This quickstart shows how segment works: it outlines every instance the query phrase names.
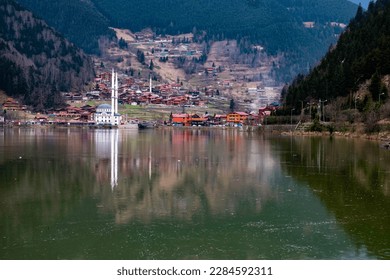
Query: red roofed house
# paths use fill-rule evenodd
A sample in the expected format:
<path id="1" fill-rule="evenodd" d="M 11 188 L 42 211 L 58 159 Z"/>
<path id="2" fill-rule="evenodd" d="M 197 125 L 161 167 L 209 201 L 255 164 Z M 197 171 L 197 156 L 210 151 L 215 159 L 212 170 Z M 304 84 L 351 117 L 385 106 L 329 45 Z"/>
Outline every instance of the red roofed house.
<path id="1" fill-rule="evenodd" d="M 26 110 L 27 107 L 24 105 L 20 105 L 19 102 L 12 98 L 7 98 L 7 99 L 2 105 L 4 110 L 13 111 L 22 111 Z"/>
<path id="2" fill-rule="evenodd" d="M 189 121 L 190 117 L 189 114 L 171 114 L 170 120 L 171 118 L 171 123 L 174 125 L 178 125 L 187 126 L 189 125 Z"/>

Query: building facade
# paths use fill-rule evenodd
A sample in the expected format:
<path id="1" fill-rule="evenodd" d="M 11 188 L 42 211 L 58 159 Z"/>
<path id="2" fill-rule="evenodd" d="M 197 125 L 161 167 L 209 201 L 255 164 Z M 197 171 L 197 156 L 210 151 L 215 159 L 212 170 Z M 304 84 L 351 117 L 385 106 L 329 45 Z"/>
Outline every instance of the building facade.
<path id="1" fill-rule="evenodd" d="M 117 126 L 120 124 L 121 120 L 121 116 L 118 112 L 118 78 L 117 73 L 112 70 L 111 83 L 112 92 L 111 97 L 111 105 L 107 104 L 102 104 L 100 105 L 96 108 L 96 112 L 94 116 L 94 120 L 96 125 L 106 125 Z"/>

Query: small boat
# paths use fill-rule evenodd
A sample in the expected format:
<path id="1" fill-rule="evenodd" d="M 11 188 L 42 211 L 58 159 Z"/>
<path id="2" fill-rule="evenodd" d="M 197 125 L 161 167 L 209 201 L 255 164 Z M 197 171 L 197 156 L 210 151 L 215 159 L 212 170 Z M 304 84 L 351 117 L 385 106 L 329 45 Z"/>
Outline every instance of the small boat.
<path id="1" fill-rule="evenodd" d="M 141 129 L 146 129 L 155 128 L 156 126 L 153 122 L 143 121 L 144 122 L 139 122 L 138 124 L 138 128 Z"/>

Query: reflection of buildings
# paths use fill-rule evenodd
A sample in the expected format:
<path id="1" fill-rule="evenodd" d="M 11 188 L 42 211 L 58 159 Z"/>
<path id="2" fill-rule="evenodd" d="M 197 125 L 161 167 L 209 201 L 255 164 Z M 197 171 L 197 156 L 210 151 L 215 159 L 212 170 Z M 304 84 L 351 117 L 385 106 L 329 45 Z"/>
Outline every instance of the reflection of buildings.
<path id="1" fill-rule="evenodd" d="M 126 223 L 134 219 L 141 220 L 147 222 L 156 218 L 166 218 L 173 217 L 186 220 L 202 213 L 209 215 L 233 215 L 243 208 L 256 212 L 261 211 L 264 204 L 272 195 L 269 182 L 277 171 L 276 160 L 272 158 L 269 145 L 261 139 L 249 139 L 237 131 L 168 130 L 154 131 L 150 133 L 135 133 L 129 130 L 120 130 L 116 132 L 109 130 L 100 132 L 104 137 L 97 136 L 97 142 L 107 142 L 99 153 L 103 153 L 105 148 L 110 154 L 111 164 L 111 183 L 115 190 L 115 195 L 109 192 L 103 194 L 104 205 L 115 212 L 117 223 Z M 121 141 L 121 156 L 118 160 L 118 149 L 115 144 Z M 110 166 L 107 160 L 106 168 L 107 172 Z M 121 178 L 118 185 L 118 171 Z"/>
<path id="2" fill-rule="evenodd" d="M 95 139 L 95 143 L 96 155 L 99 160 L 97 166 L 98 170 L 97 171 L 102 178 L 106 172 L 109 164 L 105 164 L 106 160 L 110 160 L 110 182 L 112 188 L 116 187 L 118 183 L 118 135 L 119 131 L 116 129 L 112 130 L 96 130 Z"/>
<path id="3" fill-rule="evenodd" d="M 116 129 L 111 131 L 111 159 L 110 157 L 111 163 L 111 187 L 114 188 L 118 183 L 118 129 L 117 131 Z"/>

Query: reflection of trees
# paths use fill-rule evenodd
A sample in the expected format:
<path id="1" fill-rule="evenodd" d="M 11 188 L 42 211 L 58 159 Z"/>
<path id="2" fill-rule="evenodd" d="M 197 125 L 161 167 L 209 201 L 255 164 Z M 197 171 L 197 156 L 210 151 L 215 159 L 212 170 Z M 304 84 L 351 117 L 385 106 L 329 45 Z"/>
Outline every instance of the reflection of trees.
<path id="1" fill-rule="evenodd" d="M 195 215 L 205 214 L 210 215 L 222 214 L 231 215 L 240 210 L 243 203 L 247 207 L 251 207 L 256 211 L 260 211 L 262 202 L 270 196 L 267 178 L 267 172 L 271 172 L 274 164 L 268 153 L 268 147 L 265 142 L 244 137 L 236 130 L 219 131 L 207 130 L 163 130 L 150 133 L 143 133 L 126 137 L 126 132 L 121 132 L 119 163 L 119 183 L 114 194 L 114 200 L 108 192 L 103 198 L 103 204 L 115 209 L 117 223 L 125 223 L 133 219 L 148 221 L 154 218 L 173 217 L 184 219 L 190 219 Z"/>
<path id="2" fill-rule="evenodd" d="M 93 168 L 87 155 L 90 149 L 90 134 L 66 130 L 55 131 L 46 129 L 38 129 L 28 130 L 24 128 L 20 130 L 16 129 L 5 130 L 3 139 L 5 148 L 0 158 L 0 168 L 1 172 L 0 193 L 2 199 L 0 218 L 6 226 L 2 231 L 19 231 L 18 235 L 25 237 L 31 235 L 35 227 L 47 222 L 52 222 L 60 216 L 65 215 L 79 203 L 81 199 L 91 195 L 91 185 L 94 181 L 94 174 L 89 171 Z"/>
<path id="3" fill-rule="evenodd" d="M 334 215 L 358 245 L 364 245 L 379 258 L 390 258 L 390 211 L 390 173 L 390 154 L 385 150 L 381 149 L 377 143 L 359 140 L 337 139 L 337 140 L 318 138 L 293 138 L 282 141 L 274 142 L 292 152 L 283 155 L 286 162 L 292 162 L 283 166 L 296 180 L 307 183 L 314 192 Z"/>
<path id="4" fill-rule="evenodd" d="M 76 253 L 85 258 L 84 252 L 71 252 L 78 244 L 83 248 L 99 248 L 92 237 L 88 246 L 84 244 L 88 238 L 82 239 L 82 235 L 89 236 L 99 233 L 100 227 L 107 227 L 100 219 L 105 219 L 111 225 L 113 213 L 117 224 L 140 223 L 146 226 L 151 226 L 168 221 L 186 222 L 195 220 L 210 223 L 213 218 L 230 220 L 237 215 L 260 213 L 265 201 L 272 196 L 269 179 L 275 171 L 275 161 L 271 158 L 269 143 L 257 137 L 243 136 L 237 131 L 188 130 L 118 131 L 118 184 L 113 190 L 110 185 L 111 151 L 111 130 L 101 131 L 57 128 L 59 129 L 9 130 L 0 141 L 2 146 L 8 147 L 0 152 L 0 170 L 2 177 L 0 184 L 1 206 L 0 217 L 0 229 L 7 238 L 0 241 L 8 256 L 32 258 L 39 256 L 56 258 L 57 252 L 33 252 L 21 246 L 25 244 L 39 244 L 33 249 L 46 248 L 61 248 L 63 256 L 72 256 Z M 52 238 L 60 239 L 54 243 L 59 247 L 52 247 L 46 243 Z M 201 246 L 206 238 L 201 237 L 199 241 Z M 149 240 L 141 246 L 151 246 Z M 138 246 L 134 240 L 134 249 Z"/>

